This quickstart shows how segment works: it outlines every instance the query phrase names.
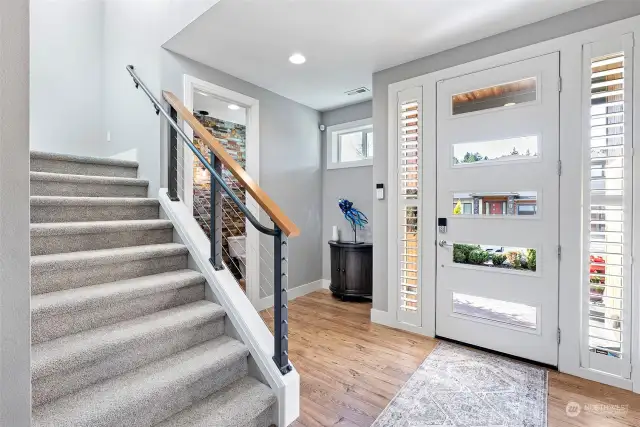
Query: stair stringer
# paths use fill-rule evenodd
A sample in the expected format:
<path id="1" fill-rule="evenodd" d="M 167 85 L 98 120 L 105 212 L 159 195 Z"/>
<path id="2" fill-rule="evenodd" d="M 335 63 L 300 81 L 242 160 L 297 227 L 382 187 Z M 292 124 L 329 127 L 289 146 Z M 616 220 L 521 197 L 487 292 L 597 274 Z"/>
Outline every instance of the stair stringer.
<path id="1" fill-rule="evenodd" d="M 167 188 L 160 188 L 158 197 L 160 204 L 160 218 L 170 220 L 174 228 L 174 241 L 184 244 L 188 249 L 189 268 L 199 271 L 206 279 L 205 290 L 206 298 L 222 306 L 227 314 L 226 334 L 240 340 L 248 347 L 250 354 L 250 375 L 269 385 L 278 398 L 274 422 L 278 426 L 288 426 L 299 417 L 300 397 L 300 377 L 292 363 L 292 371 L 283 376 L 272 360 L 274 352 L 274 337 L 256 310 L 239 286 L 231 273 L 226 269 L 215 271 L 209 260 L 211 243 L 185 204 L 180 201 L 173 202 L 167 197 Z"/>

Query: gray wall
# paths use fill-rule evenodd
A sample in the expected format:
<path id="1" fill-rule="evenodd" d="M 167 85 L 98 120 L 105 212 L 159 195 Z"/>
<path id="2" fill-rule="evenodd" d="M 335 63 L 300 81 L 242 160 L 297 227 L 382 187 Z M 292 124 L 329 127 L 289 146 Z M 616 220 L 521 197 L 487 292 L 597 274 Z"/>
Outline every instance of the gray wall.
<path id="1" fill-rule="evenodd" d="M 373 220 L 372 216 L 374 192 L 373 177 L 373 166 L 326 170 L 327 161 L 326 152 L 328 134 L 325 130 L 322 135 L 322 251 L 323 279 L 330 280 L 330 256 L 328 242 L 331 238 L 332 232 L 332 226 L 337 225 L 342 240 L 352 240 L 351 228 L 338 207 L 338 199 L 345 198 L 353 202 L 355 207 L 362 211 L 369 218 L 369 223 L 364 230 L 358 230 L 358 240 L 372 241 Z M 331 126 L 372 117 L 372 102 L 368 101 L 324 112 L 321 117 L 321 123 L 327 126 Z M 374 156 L 377 151 L 374 140 Z"/>
<path id="2" fill-rule="evenodd" d="M 0 153 L 0 253 L 0 426 L 28 427 L 30 423 L 31 407 L 30 384 L 30 325 L 29 168 L 29 0 L 0 1 Z"/>
<path id="3" fill-rule="evenodd" d="M 41 0 L 31 0 L 30 45 L 30 143 L 33 150 L 91 155 L 102 155 L 105 138 L 102 127 L 103 119 L 102 100 L 103 46 L 102 40 L 103 0 L 69 0 L 63 1 Z"/>
<path id="4" fill-rule="evenodd" d="M 131 78 L 125 69 L 126 65 L 132 64 L 150 89 L 159 98 L 161 93 L 160 76 L 160 64 L 163 44 L 190 22 L 219 0 L 156 0 L 150 1 L 104 0 L 104 130 L 110 133 L 111 141 L 104 144 L 105 155 L 139 161 L 139 176 L 150 180 L 149 194 L 154 198 L 162 184 L 161 153 L 160 131 L 161 121 L 156 115 L 146 96 L 139 90 L 135 90 Z"/>
<path id="5" fill-rule="evenodd" d="M 286 98 L 217 70 L 168 51 L 163 51 L 161 65 L 161 84 L 163 89 L 171 91 L 183 99 L 183 77 L 187 74 L 259 100 L 260 122 L 260 185 L 267 193 L 300 228 L 302 235 L 290 240 L 289 289 L 318 280 L 322 277 L 320 261 L 322 256 L 320 243 L 321 235 L 321 149 L 319 128 L 320 113 Z M 262 243 L 270 249 L 273 245 L 271 237 L 265 236 Z"/>
<path id="6" fill-rule="evenodd" d="M 475 60 L 605 24 L 640 14 L 640 1 L 628 0 L 609 0 L 579 9 L 542 21 L 449 50 L 375 73 L 373 77 L 373 114 L 376 154 L 374 158 L 373 177 L 375 182 L 387 182 L 388 90 L 389 84 Z M 374 252 L 374 270 L 373 307 L 378 310 L 387 311 L 388 248 L 389 244 L 387 237 L 388 207 L 386 199 L 382 201 L 374 200 L 373 215 L 377 225 L 373 232 Z"/>

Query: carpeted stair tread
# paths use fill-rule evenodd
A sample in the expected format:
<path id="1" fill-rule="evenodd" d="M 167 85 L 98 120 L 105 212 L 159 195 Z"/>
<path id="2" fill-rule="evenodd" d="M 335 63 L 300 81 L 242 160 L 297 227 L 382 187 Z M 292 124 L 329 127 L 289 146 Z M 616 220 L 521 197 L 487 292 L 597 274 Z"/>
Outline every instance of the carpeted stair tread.
<path id="1" fill-rule="evenodd" d="M 31 206 L 105 206 L 111 205 L 122 206 L 159 206 L 159 201 L 153 198 L 131 197 L 92 197 L 84 196 L 80 197 L 66 196 L 30 196 L 30 202 Z"/>
<path id="2" fill-rule="evenodd" d="M 68 154 L 54 153 L 35 151 L 30 151 L 30 159 L 38 159 L 62 161 L 69 162 L 94 164 L 125 167 L 132 168 L 138 168 L 138 162 L 134 161 L 110 158 L 85 156 Z"/>
<path id="3" fill-rule="evenodd" d="M 173 242 L 173 229 L 171 221 L 155 219 L 140 220 L 93 221 L 83 222 L 63 222 L 39 223 L 31 225 L 31 255 L 42 255 L 58 253 L 65 253 L 92 250 L 112 249 L 116 248 L 168 243 Z"/>
<path id="4" fill-rule="evenodd" d="M 169 229 L 173 227 L 171 220 L 151 219 L 144 220 L 125 220 L 103 221 L 70 222 L 60 223 L 41 223 L 31 224 L 31 237 L 38 236 L 51 236 L 104 233 L 145 230 Z"/>
<path id="5" fill-rule="evenodd" d="M 133 426 L 150 426 L 188 407 L 201 398 L 200 393 L 216 392 L 208 386 L 210 377 L 223 376 L 229 372 L 236 371 L 236 375 L 246 375 L 246 362 L 248 351 L 245 345 L 225 335 L 212 340 L 114 378 L 98 383 L 45 405 L 35 407 L 33 411 L 31 427 L 58 426 L 90 427 Z M 232 367 L 242 363 L 245 367 L 238 371 Z M 228 378 L 229 383 L 240 378 L 233 376 Z M 221 387 L 227 386 L 222 382 Z"/>
<path id="6" fill-rule="evenodd" d="M 66 196 L 31 196 L 31 223 L 72 222 L 127 220 L 158 219 L 159 214 L 159 200 L 143 197 L 92 197 L 86 196 L 82 197 Z"/>
<path id="7" fill-rule="evenodd" d="M 42 294 L 34 295 L 31 300 L 31 312 L 33 318 L 39 318 L 78 311 L 98 308 L 107 305 L 174 289 L 205 283 L 205 277 L 197 271 L 185 269 L 102 284 Z"/>
<path id="8" fill-rule="evenodd" d="M 243 343 L 227 335 L 229 326 L 224 308 L 207 299 L 206 279 L 200 272 L 189 269 L 188 248 L 175 240 L 172 221 L 161 219 L 160 201 L 148 197 L 149 181 L 138 178 L 138 163 L 133 161 L 33 151 L 30 157 L 31 199 L 31 349 L 32 427 L 141 427 L 162 426 L 272 427 L 277 404 L 276 397 L 270 388 L 249 376 L 249 351 Z"/>
<path id="9" fill-rule="evenodd" d="M 108 158 L 101 158 L 73 155 L 32 151 L 30 158 L 30 170 L 34 172 L 44 172 L 68 174 L 98 176 L 106 176 L 136 178 L 138 169 L 138 163 L 134 161 L 123 160 Z"/>
<path id="10" fill-rule="evenodd" d="M 31 256 L 31 265 L 32 269 L 48 269 L 57 270 L 95 266 L 95 265 L 120 263 L 145 259 L 178 255 L 185 255 L 189 252 L 185 245 L 177 243 L 167 243 L 163 244 L 149 245 L 76 252 Z"/>
<path id="11" fill-rule="evenodd" d="M 30 195 L 77 196 L 102 197 L 147 197 L 148 187 L 149 183 L 147 180 L 130 177 L 97 176 L 46 172 L 30 172 Z"/>
<path id="12" fill-rule="evenodd" d="M 205 399 L 198 402 L 163 422 L 159 423 L 155 427 L 269 427 L 272 423 L 272 407 L 276 401 L 276 396 L 270 388 L 251 377 L 245 377 L 232 384 Z"/>
<path id="13" fill-rule="evenodd" d="M 225 313 L 221 306 L 205 300 L 162 311 L 127 321 L 62 337 L 57 339 L 32 346 L 32 378 L 36 379 L 43 376 L 68 370 L 79 365 L 89 364 L 93 361 L 107 358 L 111 354 L 125 349 L 133 345 L 152 341 L 157 337 L 172 331 L 177 331 L 215 321 L 224 317 Z"/>
<path id="14" fill-rule="evenodd" d="M 142 186 L 147 187 L 150 181 L 137 178 L 114 177 L 104 176 L 94 176 L 56 173 L 44 172 L 30 172 L 30 181 L 47 181 L 67 183 L 92 184 L 103 185 L 115 185 L 138 186 Z"/>

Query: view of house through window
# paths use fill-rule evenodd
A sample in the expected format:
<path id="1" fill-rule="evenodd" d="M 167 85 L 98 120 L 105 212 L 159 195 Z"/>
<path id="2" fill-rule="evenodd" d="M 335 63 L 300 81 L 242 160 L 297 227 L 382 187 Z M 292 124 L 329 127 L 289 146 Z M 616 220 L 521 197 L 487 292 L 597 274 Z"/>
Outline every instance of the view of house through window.
<path id="1" fill-rule="evenodd" d="M 465 193 L 453 193 L 453 215 L 473 215 L 508 216 L 537 215 L 537 192 L 533 191 L 521 191 L 519 192 L 487 192 Z"/>

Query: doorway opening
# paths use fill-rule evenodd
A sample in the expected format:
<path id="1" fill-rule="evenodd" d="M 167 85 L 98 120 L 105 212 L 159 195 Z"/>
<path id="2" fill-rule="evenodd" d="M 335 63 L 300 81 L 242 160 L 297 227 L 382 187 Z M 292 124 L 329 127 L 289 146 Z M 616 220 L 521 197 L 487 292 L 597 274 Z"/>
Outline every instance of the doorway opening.
<path id="1" fill-rule="evenodd" d="M 230 104 L 205 92 L 196 91 L 194 95 L 193 114 L 215 138 L 219 140 L 231 157 L 239 163 L 242 168 L 246 170 L 246 109 L 235 104 Z M 225 193 L 221 193 L 222 213 L 221 217 L 222 227 L 222 259 L 246 294 L 246 216 L 231 202 L 230 197 Z M 193 215 L 198 221 L 202 229 L 209 234 L 209 226 L 211 213 L 211 176 L 201 162 L 194 158 L 193 167 Z M 237 179 L 222 165 L 222 175 L 227 185 L 231 188 L 242 203 L 246 204 L 246 198 L 245 191 L 241 189 Z M 205 156 L 210 157 L 210 152 L 198 135 L 194 135 L 193 143 Z"/>
<path id="2" fill-rule="evenodd" d="M 185 104 L 200 122 L 223 146 L 229 155 L 258 183 L 259 179 L 259 120 L 258 101 L 249 97 L 185 74 Z M 220 218 L 221 229 L 222 261 L 252 303 L 257 307 L 263 305 L 266 291 L 260 291 L 269 285 L 260 281 L 260 273 L 261 257 L 259 233 L 247 220 L 245 214 L 238 209 L 227 194 L 222 193 L 220 197 L 220 208 L 217 212 Z M 184 181 L 184 199 L 203 231 L 210 237 L 211 233 L 209 224 L 212 213 L 211 198 L 211 176 L 191 152 L 185 150 L 183 155 Z M 226 184 L 257 218 L 261 218 L 258 205 L 242 187 L 229 170 L 222 166 L 221 175 Z M 211 152 L 201 139 L 185 125 L 185 132 L 192 137 L 194 144 L 206 158 L 211 159 Z"/>

